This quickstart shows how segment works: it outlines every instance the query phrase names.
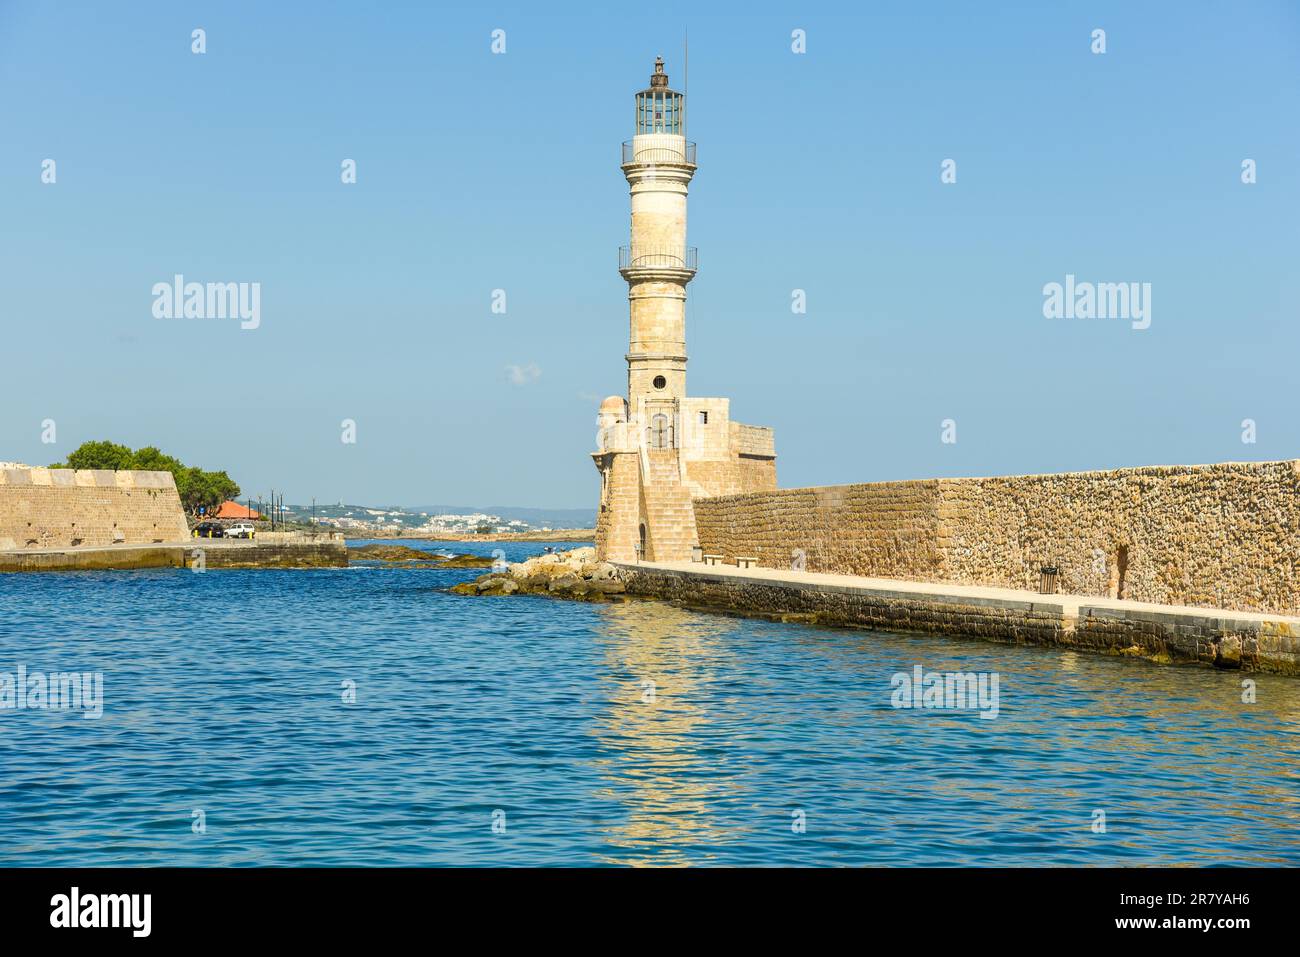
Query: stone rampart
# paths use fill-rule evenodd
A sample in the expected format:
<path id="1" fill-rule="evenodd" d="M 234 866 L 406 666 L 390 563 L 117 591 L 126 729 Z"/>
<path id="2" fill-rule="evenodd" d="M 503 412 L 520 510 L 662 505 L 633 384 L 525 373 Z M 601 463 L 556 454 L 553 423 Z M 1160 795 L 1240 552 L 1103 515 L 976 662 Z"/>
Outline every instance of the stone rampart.
<path id="1" fill-rule="evenodd" d="M 124 544 L 147 544 L 184 541 L 188 538 L 188 528 L 172 474 L 164 471 L 128 471 L 25 468 L 0 470 L 0 550 L 68 548 Z"/>
<path id="2" fill-rule="evenodd" d="M 1061 593 L 1236 610 L 1296 614 L 1300 607 L 1300 461 L 1171 466 L 1042 475 L 927 480 L 770 491 L 695 500 L 694 508 L 700 546 L 732 563 L 737 556 L 754 556 L 763 567 L 788 569 L 799 554 L 807 571 L 1036 590 L 1043 565 L 1059 567 Z"/>

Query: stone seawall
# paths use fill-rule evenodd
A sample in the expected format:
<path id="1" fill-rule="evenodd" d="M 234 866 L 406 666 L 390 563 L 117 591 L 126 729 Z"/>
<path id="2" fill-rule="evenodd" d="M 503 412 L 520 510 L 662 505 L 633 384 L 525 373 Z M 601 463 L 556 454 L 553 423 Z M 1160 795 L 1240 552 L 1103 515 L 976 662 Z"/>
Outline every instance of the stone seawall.
<path id="1" fill-rule="evenodd" d="M 671 600 L 692 607 L 750 615 L 779 616 L 811 623 L 947 635 L 1008 643 L 1061 647 L 1157 661 L 1295 675 L 1300 674 L 1300 619 L 1102 600 L 1094 603 L 1067 596 L 1045 596 L 994 589 L 874 580 L 847 582 L 843 576 L 789 573 L 719 567 L 615 563 L 630 595 Z"/>
<path id="2" fill-rule="evenodd" d="M 349 563 L 346 541 L 338 539 L 276 543 L 238 542 L 223 543 L 213 547 L 200 539 L 187 548 L 187 565 L 193 566 L 195 550 L 202 550 L 207 569 L 236 568 L 282 568 L 347 567 Z"/>
<path id="3" fill-rule="evenodd" d="M 0 573 L 117 570 L 127 570 L 172 567 L 182 568 L 187 564 L 184 546 L 167 545 L 96 547 L 59 550 L 0 551 Z"/>
<path id="4" fill-rule="evenodd" d="M 894 482 L 774 491 L 695 500 L 694 508 L 700 546 L 732 563 L 737 556 L 755 556 L 760 566 L 788 570 L 795 552 L 803 554 L 807 571 L 1036 590 L 1042 565 L 1058 566 L 1061 592 L 1155 603 L 1289 614 L 1300 612 L 1300 461 L 1139 468 L 1064 474 Z"/>
<path id="5" fill-rule="evenodd" d="M 27 468 L 0 470 L 0 550 L 66 548 L 175 542 L 186 539 L 189 533 L 173 477 L 169 472 Z"/>
<path id="6" fill-rule="evenodd" d="M 756 557 L 761 566 L 790 569 L 794 552 L 803 552 L 807 570 L 917 580 L 937 580 L 942 573 L 942 558 L 939 547 L 939 482 L 932 480 L 782 490 L 694 500 L 694 508 L 699 542 L 705 553 L 722 555 L 733 565 L 737 555 Z"/>
<path id="7" fill-rule="evenodd" d="M 348 567 L 349 562 L 346 542 L 340 538 L 278 543 L 265 543 L 200 539 L 182 543 L 141 546 L 115 546 L 41 550 L 0 551 L 0 572 L 119 570 L 172 567 L 192 569 L 201 560 L 204 569 Z"/>

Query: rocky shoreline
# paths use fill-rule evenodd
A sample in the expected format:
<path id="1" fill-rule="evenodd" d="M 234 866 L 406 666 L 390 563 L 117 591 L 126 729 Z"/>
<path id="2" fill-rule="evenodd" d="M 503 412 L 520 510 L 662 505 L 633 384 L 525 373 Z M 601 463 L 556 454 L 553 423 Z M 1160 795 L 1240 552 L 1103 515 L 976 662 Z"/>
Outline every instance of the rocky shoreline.
<path id="1" fill-rule="evenodd" d="M 363 546 L 348 546 L 349 559 L 376 561 L 422 567 L 451 568 L 486 568 L 494 566 L 492 557 L 467 554 L 445 555 L 400 545 L 371 544 Z"/>
<path id="2" fill-rule="evenodd" d="M 526 595 L 546 595 L 558 598 L 594 602 L 627 600 L 626 587 L 616 567 L 596 559 L 594 547 L 585 547 L 559 553 L 545 554 L 499 568 L 472 581 L 453 586 L 450 591 L 456 594 L 477 596 Z"/>

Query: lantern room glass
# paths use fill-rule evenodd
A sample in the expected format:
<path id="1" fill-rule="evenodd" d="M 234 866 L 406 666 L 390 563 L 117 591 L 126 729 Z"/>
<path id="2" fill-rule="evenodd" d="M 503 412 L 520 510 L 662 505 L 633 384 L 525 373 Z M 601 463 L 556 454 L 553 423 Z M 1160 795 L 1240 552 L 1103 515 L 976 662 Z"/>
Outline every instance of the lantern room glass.
<path id="1" fill-rule="evenodd" d="M 682 94 L 668 89 L 651 89 L 637 93 L 637 134 L 663 133 L 681 135 Z"/>

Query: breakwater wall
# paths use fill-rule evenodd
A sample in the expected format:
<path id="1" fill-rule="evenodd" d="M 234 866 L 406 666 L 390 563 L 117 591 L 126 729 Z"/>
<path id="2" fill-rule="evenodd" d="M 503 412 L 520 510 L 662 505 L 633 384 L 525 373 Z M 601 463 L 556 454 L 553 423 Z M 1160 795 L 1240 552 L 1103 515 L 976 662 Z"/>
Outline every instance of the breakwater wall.
<path id="1" fill-rule="evenodd" d="M 340 536 L 336 538 L 280 542 L 234 541 L 199 539 L 181 543 L 152 545 L 92 547 L 65 549 L 0 551 L 0 572 L 119 570 L 171 567 L 214 569 L 347 567 L 349 563 L 346 542 Z"/>
<path id="2" fill-rule="evenodd" d="M 164 471 L 130 471 L 23 468 L 0 470 L 0 550 L 65 548 L 166 543 L 184 540 L 190 535 L 172 474 Z"/>
<path id="3" fill-rule="evenodd" d="M 1042 566 L 1059 567 L 1061 593 L 1157 603 L 1300 615 L 1300 461 L 1288 461 L 1195 466 L 1169 466 L 1041 475 L 891 482 L 768 491 L 694 500 L 699 545 L 733 563 L 738 556 L 754 556 L 759 566 L 782 570 L 801 560 L 806 571 L 1036 590 Z"/>
<path id="4" fill-rule="evenodd" d="M 1209 665 L 1227 669 L 1300 675 L 1300 618 L 1182 607 L 1164 607 L 1101 599 L 1093 601 L 977 587 L 877 580 L 850 581 L 839 576 L 686 564 L 616 564 L 629 595 L 674 601 L 690 607 L 766 617 L 778 616 L 808 623 L 947 635 L 1006 643 L 1052 646 L 1170 663 Z"/>
<path id="5" fill-rule="evenodd" d="M 206 567 L 211 569 L 234 568 L 286 568 L 347 567 L 349 563 L 346 542 L 342 536 L 337 537 L 269 542 L 257 540 L 221 542 L 213 546 L 209 541 L 197 540 L 186 548 L 187 565 L 194 566 L 196 552 L 201 551 Z"/>

